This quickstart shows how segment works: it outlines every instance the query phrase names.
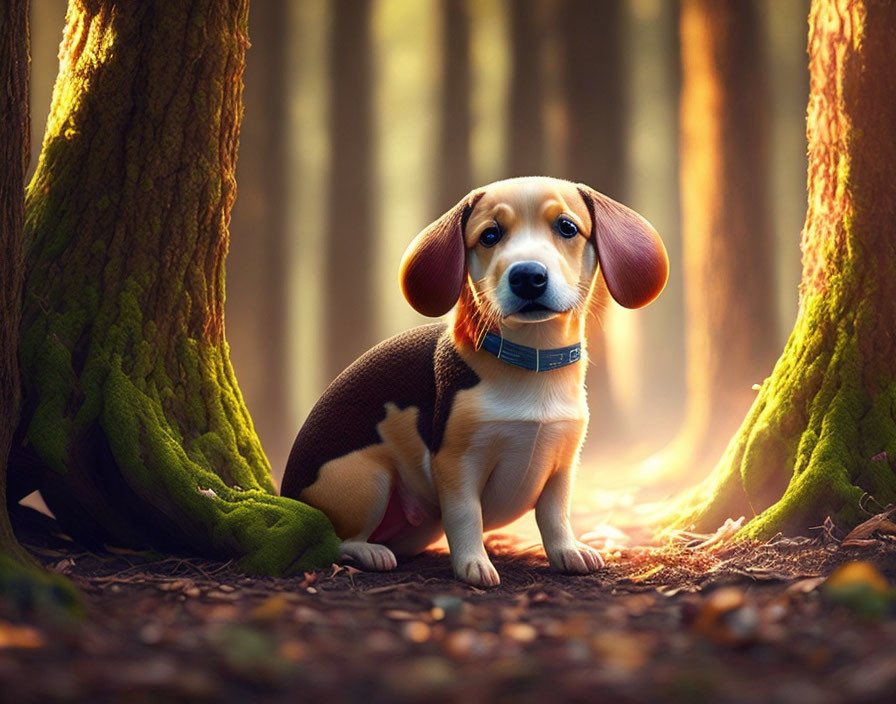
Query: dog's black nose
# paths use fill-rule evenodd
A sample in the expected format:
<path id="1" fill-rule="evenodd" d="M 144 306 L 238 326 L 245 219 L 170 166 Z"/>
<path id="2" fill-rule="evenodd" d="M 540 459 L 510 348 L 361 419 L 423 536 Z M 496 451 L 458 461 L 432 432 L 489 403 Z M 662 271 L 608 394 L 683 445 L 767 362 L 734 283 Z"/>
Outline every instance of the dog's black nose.
<path id="1" fill-rule="evenodd" d="M 520 298 L 527 300 L 533 300 L 538 298 L 547 290 L 548 274 L 546 267 L 540 263 L 532 261 L 514 263 L 509 270 L 508 279 L 511 291 Z"/>

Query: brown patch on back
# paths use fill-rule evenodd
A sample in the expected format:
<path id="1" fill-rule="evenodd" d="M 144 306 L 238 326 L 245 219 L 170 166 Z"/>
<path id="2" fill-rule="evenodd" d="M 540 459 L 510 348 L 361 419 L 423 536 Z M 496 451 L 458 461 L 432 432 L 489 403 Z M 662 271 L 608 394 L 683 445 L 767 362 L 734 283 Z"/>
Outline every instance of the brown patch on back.
<path id="1" fill-rule="evenodd" d="M 423 443 L 434 452 L 439 448 L 455 391 L 476 385 L 480 380 L 460 358 L 443 323 L 415 328 L 387 340 L 368 351 L 334 380 L 315 405 L 297 436 L 288 461 L 281 489 L 282 495 L 298 498 L 302 490 L 316 481 L 319 469 L 328 462 L 381 441 L 376 426 L 385 418 L 385 405 L 390 402 L 398 409 L 417 407 L 417 432 Z"/>

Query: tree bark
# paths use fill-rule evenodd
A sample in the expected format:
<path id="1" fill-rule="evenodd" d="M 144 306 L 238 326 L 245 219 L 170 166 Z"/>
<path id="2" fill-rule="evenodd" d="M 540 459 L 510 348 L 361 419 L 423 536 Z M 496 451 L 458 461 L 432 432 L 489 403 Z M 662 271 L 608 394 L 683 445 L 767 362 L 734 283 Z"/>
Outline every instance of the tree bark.
<path id="1" fill-rule="evenodd" d="M 375 342 L 373 297 L 375 222 L 373 208 L 374 179 L 372 137 L 372 50 L 370 32 L 371 0 L 334 0 L 331 12 L 330 56 L 331 88 L 329 112 L 332 148 L 330 168 L 326 263 L 326 322 L 324 354 L 328 381 L 333 379 Z"/>
<path id="2" fill-rule="evenodd" d="M 728 517 L 746 516 L 751 519 L 741 534 L 750 538 L 800 532 L 830 516 L 846 528 L 868 516 L 863 510 L 896 502 L 896 336 L 896 143 L 891 136 L 896 119 L 896 77 L 890 68 L 896 47 L 896 4 L 882 0 L 814 0 L 811 10 L 809 44 L 810 94 L 807 123 L 809 208 L 802 236 L 803 271 L 799 317 L 783 353 L 712 476 L 687 498 L 689 508 L 677 524 L 712 530 Z"/>
<path id="3" fill-rule="evenodd" d="M 683 81 L 681 101 L 681 172 L 688 398 L 682 431 L 654 464 L 671 477 L 693 479 L 718 460 L 728 439 L 756 396 L 751 387 L 766 377 L 774 359 L 776 322 L 771 223 L 765 185 L 769 175 L 768 125 L 759 16 L 755 3 L 738 0 L 684 0 L 681 18 Z"/>
<path id="4" fill-rule="evenodd" d="M 269 467 L 234 377 L 224 336 L 224 259 L 228 246 L 228 223 L 235 192 L 234 170 L 241 112 L 242 75 L 247 37 L 247 0 L 193 0 L 187 3 L 94 0 L 70 4 L 51 113 L 40 161 L 26 196 L 26 277 L 20 354 L 25 378 L 20 450 L 36 464 L 21 469 L 39 474 L 45 500 L 68 531 L 78 539 L 235 558 L 248 572 L 287 573 L 336 558 L 336 538 L 326 517 L 303 504 L 276 496 Z"/>
<path id="5" fill-rule="evenodd" d="M 0 171 L 0 554 L 23 564 L 32 564 L 33 560 L 16 539 L 9 520 L 6 497 L 7 461 L 19 415 L 20 385 L 17 355 L 23 269 L 22 238 L 24 215 L 24 177 L 29 158 L 30 126 L 28 88 L 29 76 L 29 5 L 28 0 L 11 0 L 0 7 L 0 75 L 4 88 L 0 93 L 0 151 L 3 167 Z"/>
<path id="6" fill-rule="evenodd" d="M 249 20 L 251 46 L 247 53 L 245 79 L 245 111 L 240 132 L 240 148 L 236 175 L 240 191 L 234 205 L 231 228 L 226 309 L 231 357 L 260 439 L 276 472 L 282 473 L 295 430 L 289 423 L 287 396 L 290 387 L 287 360 L 287 234 L 286 230 L 287 136 L 288 99 L 286 61 L 288 14 L 285 0 L 265 0 L 252 4 Z"/>
<path id="7" fill-rule="evenodd" d="M 0 7 L 0 74 L 5 89 L 0 92 L 0 152 L 5 167 L 0 171 L 0 600 L 7 609 L 11 607 L 21 615 L 38 612 L 43 616 L 57 619 L 83 616 L 83 610 L 78 595 L 70 583 L 62 577 L 37 569 L 37 562 L 15 538 L 7 508 L 7 463 L 13 436 L 19 417 L 20 381 L 17 354 L 23 268 L 24 180 L 30 155 L 29 76 L 29 4 L 27 0 L 10 0 Z"/>

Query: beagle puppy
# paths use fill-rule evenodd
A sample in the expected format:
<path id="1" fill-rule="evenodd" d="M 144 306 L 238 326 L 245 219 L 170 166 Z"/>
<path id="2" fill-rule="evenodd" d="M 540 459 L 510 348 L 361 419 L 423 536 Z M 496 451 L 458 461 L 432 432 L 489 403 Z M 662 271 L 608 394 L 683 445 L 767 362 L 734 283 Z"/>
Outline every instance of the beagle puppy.
<path id="1" fill-rule="evenodd" d="M 296 438 L 285 472 L 281 493 L 323 510 L 340 536 L 342 555 L 369 570 L 394 569 L 397 556 L 415 555 L 445 532 L 456 577 L 482 587 L 500 584 L 498 575 L 483 546 L 483 531 L 504 526 L 534 508 L 547 557 L 553 569 L 572 574 L 590 573 L 604 564 L 598 552 L 576 541 L 568 521 L 572 483 L 587 425 L 585 323 L 599 269 L 614 300 L 631 309 L 646 305 L 663 290 L 669 269 L 665 248 L 652 226 L 635 212 L 584 185 L 551 178 L 531 177 L 501 181 L 473 191 L 416 237 L 405 252 L 399 273 L 405 299 L 421 314 L 436 317 L 454 310 L 448 323 L 422 326 L 398 335 L 369 350 L 333 381 L 311 412 Z"/>

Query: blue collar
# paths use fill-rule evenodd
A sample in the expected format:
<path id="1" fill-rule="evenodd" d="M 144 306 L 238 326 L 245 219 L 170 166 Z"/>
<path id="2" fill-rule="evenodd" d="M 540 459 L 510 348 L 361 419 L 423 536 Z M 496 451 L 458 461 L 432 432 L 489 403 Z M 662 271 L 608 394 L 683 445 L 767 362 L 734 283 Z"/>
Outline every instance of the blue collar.
<path id="1" fill-rule="evenodd" d="M 489 352 L 502 361 L 530 371 L 542 372 L 560 368 L 576 363 L 581 359 L 581 343 L 559 348 L 542 350 L 521 345 L 506 340 L 501 336 L 490 332 L 485 335 L 481 348 Z"/>

